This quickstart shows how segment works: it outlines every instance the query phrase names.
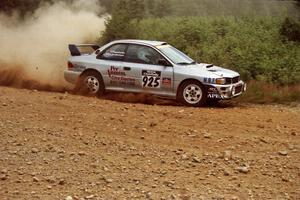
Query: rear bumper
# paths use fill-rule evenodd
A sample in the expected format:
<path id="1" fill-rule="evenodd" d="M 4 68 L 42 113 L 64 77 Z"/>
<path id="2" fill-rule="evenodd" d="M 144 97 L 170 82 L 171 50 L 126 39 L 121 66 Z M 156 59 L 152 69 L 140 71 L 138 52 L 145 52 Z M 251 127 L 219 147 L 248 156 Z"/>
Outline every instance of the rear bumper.
<path id="1" fill-rule="evenodd" d="M 215 94 L 210 94 L 210 92 L 208 92 L 208 98 L 214 98 L 227 100 L 225 99 L 231 99 L 239 96 L 246 91 L 246 83 L 242 82 L 244 81 L 239 81 L 238 83 L 227 85 L 211 85 L 211 89 L 210 87 L 209 90 L 214 90 Z"/>
<path id="2" fill-rule="evenodd" d="M 76 84 L 77 81 L 79 76 L 80 76 L 81 72 L 77 72 L 68 70 L 65 70 L 64 73 L 64 77 L 67 82 L 74 84 Z"/>

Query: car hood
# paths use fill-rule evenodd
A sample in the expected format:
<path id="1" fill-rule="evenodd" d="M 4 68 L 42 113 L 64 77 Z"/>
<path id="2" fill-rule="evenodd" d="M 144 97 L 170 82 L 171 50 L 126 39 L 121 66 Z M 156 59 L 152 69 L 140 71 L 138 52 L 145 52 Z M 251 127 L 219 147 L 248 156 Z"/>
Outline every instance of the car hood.
<path id="1" fill-rule="evenodd" d="M 189 71 L 196 75 L 196 74 L 198 75 L 200 74 L 204 76 L 211 77 L 209 76 L 216 77 L 225 77 L 232 78 L 240 75 L 236 72 L 232 70 L 227 69 L 209 64 L 203 63 L 197 63 L 199 64 L 185 66 L 183 67 L 188 68 Z"/>

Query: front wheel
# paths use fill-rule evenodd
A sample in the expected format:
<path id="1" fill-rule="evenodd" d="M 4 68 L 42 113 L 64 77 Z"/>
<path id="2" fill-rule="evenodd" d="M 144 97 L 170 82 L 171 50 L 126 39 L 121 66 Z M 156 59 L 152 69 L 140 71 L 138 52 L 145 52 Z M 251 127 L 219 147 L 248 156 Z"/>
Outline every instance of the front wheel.
<path id="1" fill-rule="evenodd" d="M 90 72 L 83 73 L 79 78 L 76 88 L 76 90 L 79 90 L 79 92 L 86 95 L 95 96 L 101 96 L 104 94 L 105 90 L 104 82 L 103 81 L 102 77 L 99 73 L 92 71 L 88 71 Z"/>
<path id="2" fill-rule="evenodd" d="M 177 93 L 177 100 L 181 103 L 187 106 L 195 107 L 204 106 L 207 100 L 207 92 L 205 88 L 202 84 L 197 81 L 193 80 L 189 80 L 191 81 L 187 81 L 180 85 L 180 86 Z"/>

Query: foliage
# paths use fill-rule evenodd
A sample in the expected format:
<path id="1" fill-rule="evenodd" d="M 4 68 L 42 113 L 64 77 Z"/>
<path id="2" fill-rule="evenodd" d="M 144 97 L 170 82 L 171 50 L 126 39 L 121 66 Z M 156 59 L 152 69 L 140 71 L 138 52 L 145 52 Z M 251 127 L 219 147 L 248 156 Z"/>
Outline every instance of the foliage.
<path id="1" fill-rule="evenodd" d="M 154 1 L 155 3 L 155 5 L 152 12 L 152 15 L 158 17 L 163 17 L 168 16 L 172 14 L 171 3 L 171 1 L 169 0 L 161 0 L 159 1 Z"/>
<path id="2" fill-rule="evenodd" d="M 47 4 L 51 4 L 62 1 L 65 2 L 72 2 L 75 0 L 0 0 L 0 14 L 3 13 L 10 15 L 16 12 L 20 15 L 21 18 L 23 18 L 28 15 L 30 16 L 32 13 L 42 5 Z"/>
<path id="3" fill-rule="evenodd" d="M 300 42 L 300 22 L 290 18 L 286 18 L 284 22 L 282 23 L 280 31 L 281 35 L 284 36 L 285 39 L 292 41 Z"/>
<path id="4" fill-rule="evenodd" d="M 182 0 L 98 0 L 105 6 L 111 17 L 106 20 L 106 29 L 102 34 L 99 42 L 104 43 L 117 39 L 129 38 L 159 40 L 166 41 L 185 52 L 199 62 L 212 63 L 239 71 L 245 80 L 257 80 L 284 85 L 296 83 L 300 83 L 300 53 L 299 40 L 300 24 L 296 17 L 292 18 L 281 18 L 285 9 L 287 16 L 299 16 L 295 10 L 300 8 L 294 5 L 299 5 L 299 1 L 278 1 L 256 0 L 251 1 L 235 0 L 185 0 L 183 4 Z M 23 15 L 33 11 L 41 4 L 57 2 L 63 0 L 0 0 L 0 11 L 10 14 L 16 10 Z"/>
<path id="5" fill-rule="evenodd" d="M 144 19 L 139 22 L 132 22 L 132 26 L 135 27 L 133 38 L 166 41 L 183 51 L 199 62 L 213 63 L 217 65 L 227 67 L 239 71 L 245 80 L 250 80 L 255 79 L 274 83 L 285 84 L 300 83 L 300 47 L 298 43 L 281 41 L 280 28 L 283 20 L 279 18 L 259 17 L 256 18 L 250 17 L 237 18 L 233 17 L 183 17 L 177 18 L 171 17 L 161 19 L 155 18 Z M 120 35 L 119 38 L 127 38 Z"/>
<path id="6" fill-rule="evenodd" d="M 132 22 L 141 20 L 143 18 L 145 11 L 144 2 L 141 0 L 119 0 L 118 2 L 117 0 L 113 6 L 113 9 L 111 13 L 111 17 L 107 18 L 106 23 L 106 29 L 102 36 L 101 41 L 99 42 L 104 43 L 108 43 L 107 42 L 121 38 L 134 38 L 136 34 L 134 33 L 134 29 L 132 25 Z"/>
<path id="7" fill-rule="evenodd" d="M 145 9 L 144 17 L 154 17 L 177 16 L 276 16 L 287 15 L 291 17 L 300 17 L 299 7 L 298 6 L 300 1 L 286 0 L 287 1 L 281 0 L 216 0 L 150 0 L 143 0 Z M 110 14 L 112 12 L 114 4 L 122 0 L 99 0 L 101 3 L 107 10 Z"/>
<path id="8" fill-rule="evenodd" d="M 274 84 L 267 83 L 263 81 L 250 81 L 247 88 L 248 88 L 247 92 L 237 99 L 235 101 L 251 103 L 258 103 L 262 104 L 269 103 L 283 103 L 285 104 L 295 102 L 300 102 L 300 85 L 289 85 L 281 86 Z"/>
<path id="9" fill-rule="evenodd" d="M 27 1 L 21 0 L 1 0 L 0 3 L 0 13 L 1 11 L 7 14 L 12 14 L 16 9 L 21 15 L 25 15 L 28 12 L 30 12 L 38 8 L 39 4 L 43 1 L 41 0 L 25 0 Z"/>
<path id="10" fill-rule="evenodd" d="M 185 0 L 183 4 L 182 0 L 171 0 L 172 10 L 173 10 L 172 14 L 176 16 L 276 16 L 287 15 L 291 17 L 300 17 L 299 7 L 294 5 L 297 5 L 297 1 L 293 0 Z"/>
<path id="11" fill-rule="evenodd" d="M 145 8 L 144 17 L 185 16 L 279 16 L 283 14 L 293 17 L 300 17 L 300 0 L 294 0 L 243 0 L 184 0 L 186 1 L 178 0 L 140 0 Z M 47 3 L 52 3 L 60 1 L 67 2 L 79 1 L 77 0 L 7 0 L 0 0 L 0 12 L 4 12 L 10 14 L 15 11 L 17 11 L 23 15 L 33 12 L 40 4 Z M 117 3 L 123 0 L 95 0 L 99 1 L 101 6 L 105 7 L 108 13 L 113 12 L 114 6 Z M 127 2 L 135 3 L 135 0 Z"/>

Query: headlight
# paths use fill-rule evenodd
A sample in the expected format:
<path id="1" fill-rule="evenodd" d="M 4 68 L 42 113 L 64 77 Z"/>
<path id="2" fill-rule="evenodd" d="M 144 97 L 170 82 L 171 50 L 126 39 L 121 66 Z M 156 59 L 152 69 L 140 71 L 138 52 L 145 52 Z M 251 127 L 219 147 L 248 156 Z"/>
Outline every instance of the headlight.
<path id="1" fill-rule="evenodd" d="M 216 80 L 216 84 L 223 85 L 226 83 L 226 79 L 224 78 L 219 78 L 217 79 Z"/>

